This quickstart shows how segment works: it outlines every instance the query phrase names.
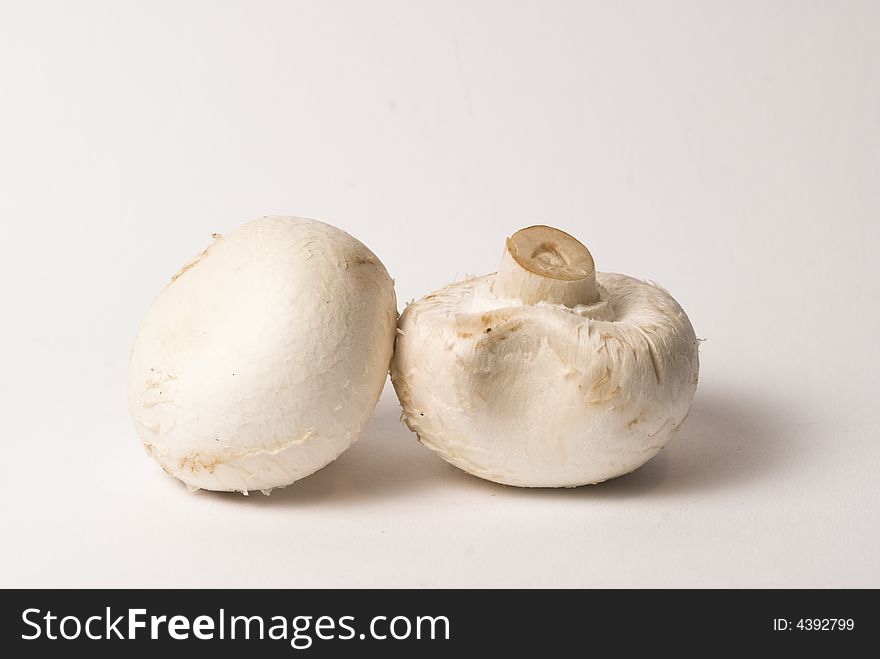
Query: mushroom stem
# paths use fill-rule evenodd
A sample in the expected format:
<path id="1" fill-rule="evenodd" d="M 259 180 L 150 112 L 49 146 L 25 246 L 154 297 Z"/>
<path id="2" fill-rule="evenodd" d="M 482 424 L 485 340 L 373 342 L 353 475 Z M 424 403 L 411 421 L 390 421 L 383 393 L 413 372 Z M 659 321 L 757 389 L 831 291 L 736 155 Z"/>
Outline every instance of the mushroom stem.
<path id="1" fill-rule="evenodd" d="M 538 225 L 519 230 L 507 239 L 501 262 L 493 284 L 493 292 L 498 297 L 519 300 L 526 304 L 534 304 L 542 301 L 571 307 L 596 303 L 599 298 L 596 282 L 594 261 L 588 249 L 574 237 L 558 229 L 548 226 Z"/>

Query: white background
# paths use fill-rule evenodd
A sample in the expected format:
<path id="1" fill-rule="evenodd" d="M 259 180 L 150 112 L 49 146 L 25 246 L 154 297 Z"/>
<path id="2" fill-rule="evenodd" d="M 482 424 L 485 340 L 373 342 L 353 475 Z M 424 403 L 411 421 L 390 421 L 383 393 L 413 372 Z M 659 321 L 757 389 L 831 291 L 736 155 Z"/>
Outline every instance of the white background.
<path id="1" fill-rule="evenodd" d="M 880 586 L 880 476 L 878 254 L 880 207 L 880 4 L 869 2 L 444 2 L 3 2 L 0 6 L 0 234 L 2 457 L 0 586 Z M 559 491 L 527 491 L 485 483 L 456 470 L 421 446 L 398 420 L 399 409 L 390 386 L 359 443 L 328 468 L 270 497 L 188 492 L 143 454 L 129 420 L 126 399 L 127 358 L 142 314 L 173 272 L 220 233 L 267 213 L 305 215 L 337 224 L 372 247 L 396 279 L 400 305 L 462 276 L 495 270 L 505 236 L 525 225 L 548 222 L 575 234 L 591 248 L 599 268 L 657 280 L 680 300 L 703 339 L 701 382 L 691 415 L 673 444 L 643 469 L 604 485 Z"/>

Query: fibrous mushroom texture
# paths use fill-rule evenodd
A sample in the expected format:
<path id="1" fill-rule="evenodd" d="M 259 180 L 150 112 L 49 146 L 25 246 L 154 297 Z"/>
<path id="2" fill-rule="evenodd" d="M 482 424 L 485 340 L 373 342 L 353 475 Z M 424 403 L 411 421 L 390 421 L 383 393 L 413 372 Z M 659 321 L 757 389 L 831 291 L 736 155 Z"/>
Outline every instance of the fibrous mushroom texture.
<path id="1" fill-rule="evenodd" d="M 216 235 L 213 244 L 179 271 L 152 304 L 143 321 L 131 357 L 129 381 L 130 408 L 141 443 L 165 470 L 192 488 L 232 491 L 267 490 L 290 484 L 331 462 L 355 440 L 374 409 L 384 384 L 393 347 L 397 312 L 393 283 L 384 266 L 368 248 L 342 230 L 314 220 L 286 217 L 265 217 L 245 225 L 224 238 Z"/>
<path id="2" fill-rule="evenodd" d="M 698 341 L 687 315 L 669 293 L 657 285 L 619 274 L 596 273 L 590 252 L 572 236 L 551 227 L 537 226 L 521 230 L 508 239 L 498 273 L 454 283 L 409 305 L 399 319 L 396 348 L 392 363 L 392 380 L 402 405 L 404 420 L 423 443 L 449 462 L 474 475 L 500 483 L 531 487 L 568 487 L 600 482 L 632 471 L 654 456 L 672 437 L 689 413 L 698 379 Z"/>

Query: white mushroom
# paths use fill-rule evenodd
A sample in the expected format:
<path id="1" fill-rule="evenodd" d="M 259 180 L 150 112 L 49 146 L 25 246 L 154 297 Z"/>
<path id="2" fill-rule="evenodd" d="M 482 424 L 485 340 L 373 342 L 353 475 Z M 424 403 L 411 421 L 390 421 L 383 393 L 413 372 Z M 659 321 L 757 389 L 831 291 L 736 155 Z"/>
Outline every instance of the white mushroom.
<path id="1" fill-rule="evenodd" d="M 508 239 L 498 273 L 454 283 L 408 306 L 399 319 L 397 343 L 392 363 L 392 380 L 403 407 L 403 418 L 423 443 L 451 463 L 476 476 L 506 484 L 529 487 L 568 487 L 599 482 L 630 472 L 649 460 L 669 441 L 689 413 L 698 378 L 698 342 L 688 318 L 677 302 L 661 287 L 620 274 L 596 273 L 590 252 L 572 236 L 551 227 L 537 226 L 520 230 Z"/>
<path id="2" fill-rule="evenodd" d="M 179 271 L 152 304 L 142 324 L 132 352 L 129 379 L 130 408 L 141 442 L 165 470 L 193 488 L 247 492 L 285 486 L 325 466 L 355 441 L 374 408 L 384 385 L 392 352 L 397 314 L 393 282 L 381 262 L 368 248 L 342 230 L 314 220 L 285 217 L 266 217 L 246 224 L 225 238 L 216 235 L 213 244 Z"/>

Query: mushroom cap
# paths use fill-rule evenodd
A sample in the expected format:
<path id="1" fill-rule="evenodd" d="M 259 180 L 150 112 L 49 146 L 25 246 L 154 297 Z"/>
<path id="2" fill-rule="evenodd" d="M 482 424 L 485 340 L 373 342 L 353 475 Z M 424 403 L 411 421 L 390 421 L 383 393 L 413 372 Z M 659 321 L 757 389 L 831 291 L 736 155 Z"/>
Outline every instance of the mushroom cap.
<path id="1" fill-rule="evenodd" d="M 408 306 L 401 316 L 391 375 L 403 409 L 404 419 L 423 444 L 466 472 L 495 482 L 526 487 L 570 487 L 600 482 L 633 471 L 655 455 L 673 437 L 690 410 L 698 379 L 698 341 L 687 315 L 663 288 L 624 275 L 597 273 L 599 301 L 592 305 L 569 307 L 544 303 L 530 304 L 499 298 L 492 293 L 494 274 L 455 283 Z"/>
<path id="2" fill-rule="evenodd" d="M 314 220 L 272 216 L 249 222 L 224 238 L 215 235 L 215 242 L 178 272 L 153 302 L 142 323 L 131 357 L 129 377 L 130 409 L 138 435 L 148 452 L 169 473 L 193 488 L 231 491 L 268 490 L 292 483 L 331 462 L 354 441 L 371 414 L 383 388 L 394 343 L 397 314 L 393 282 L 382 263 L 367 247 L 340 229 Z"/>

